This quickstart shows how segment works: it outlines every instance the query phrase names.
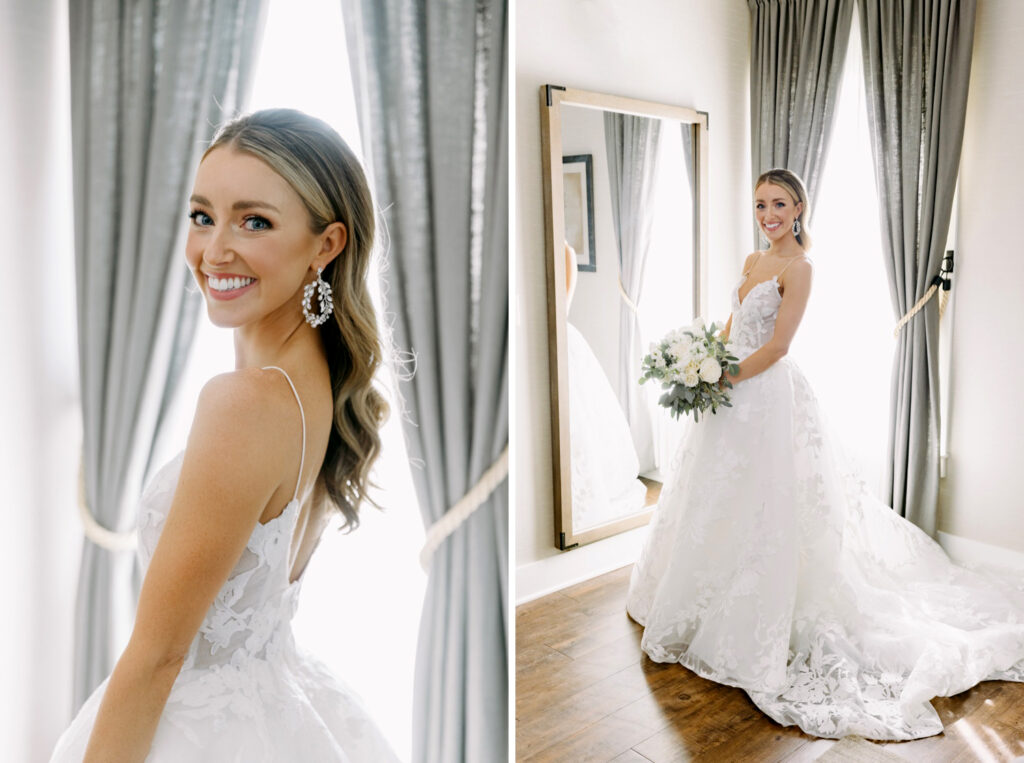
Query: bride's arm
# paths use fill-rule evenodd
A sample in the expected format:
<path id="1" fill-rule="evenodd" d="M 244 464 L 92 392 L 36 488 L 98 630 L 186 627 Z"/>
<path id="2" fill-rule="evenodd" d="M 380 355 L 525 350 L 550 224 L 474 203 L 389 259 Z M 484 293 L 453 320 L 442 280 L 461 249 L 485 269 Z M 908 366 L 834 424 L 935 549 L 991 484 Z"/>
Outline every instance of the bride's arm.
<path id="1" fill-rule="evenodd" d="M 793 263 L 787 270 L 783 296 L 779 309 L 772 338 L 740 363 L 740 372 L 735 375 L 723 374 L 734 384 L 762 373 L 787 354 L 791 343 L 805 311 L 811 288 L 813 270 L 809 258 L 802 261 Z"/>
<path id="2" fill-rule="evenodd" d="M 85 754 L 85 761 L 143 761 L 148 754 L 163 709 L 191 643 L 209 607 L 244 550 L 258 517 L 282 482 L 281 463 L 291 463 L 290 454 L 299 452 L 300 421 L 286 406 L 295 402 L 268 372 L 245 369 L 213 378 L 202 391 L 189 437 L 174 498 L 142 586 L 132 635 L 110 678 Z"/>

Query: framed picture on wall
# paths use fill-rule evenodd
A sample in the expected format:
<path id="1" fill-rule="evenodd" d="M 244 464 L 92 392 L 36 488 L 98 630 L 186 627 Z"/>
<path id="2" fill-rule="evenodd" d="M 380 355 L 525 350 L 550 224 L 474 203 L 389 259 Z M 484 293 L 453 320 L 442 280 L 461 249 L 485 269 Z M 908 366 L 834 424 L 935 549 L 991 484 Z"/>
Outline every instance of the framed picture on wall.
<path id="1" fill-rule="evenodd" d="M 596 272 L 596 264 L 594 222 L 593 165 L 591 153 L 578 155 L 563 156 L 562 162 L 563 178 L 565 232 L 566 240 L 576 253 L 578 270 L 588 272 Z"/>

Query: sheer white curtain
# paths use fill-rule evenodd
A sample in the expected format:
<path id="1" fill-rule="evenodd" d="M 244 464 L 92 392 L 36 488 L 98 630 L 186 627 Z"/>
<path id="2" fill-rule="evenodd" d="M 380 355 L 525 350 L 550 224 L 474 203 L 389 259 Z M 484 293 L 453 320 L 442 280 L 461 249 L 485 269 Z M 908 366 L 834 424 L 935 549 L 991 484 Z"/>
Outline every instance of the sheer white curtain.
<path id="1" fill-rule="evenodd" d="M 71 705 L 72 639 L 75 581 L 83 534 L 75 518 L 78 464 L 81 445 L 76 337 L 70 143 L 70 94 L 66 3 L 55 0 L 0 4 L 0 201 L 6 217 L 0 242 L 4 267 L 0 288 L 0 483 L 4 487 L 3 528 L 0 538 L 0 608 L 6 623 L 0 631 L 0 733 L 5 761 L 46 760 Z"/>
<path id="2" fill-rule="evenodd" d="M 640 326 L 640 350 L 645 355 L 651 342 L 656 342 L 672 329 L 689 326 L 694 316 L 692 293 L 693 277 L 692 261 L 693 251 L 693 196 L 687 171 L 683 140 L 678 138 L 678 123 L 663 119 L 662 136 L 658 146 L 654 181 L 649 253 L 645 268 L 637 318 Z M 684 428 L 657 402 L 663 391 L 659 385 L 648 382 L 643 387 L 652 425 L 654 456 L 654 470 L 644 474 L 660 480 L 675 450 Z"/>
<path id="3" fill-rule="evenodd" d="M 879 491 L 888 438 L 891 368 L 894 350 L 892 308 L 881 245 L 877 198 L 866 111 L 862 56 L 848 55 L 846 61 L 830 147 L 821 176 L 820 198 L 813 217 L 814 246 L 810 253 L 814 263 L 814 283 L 810 302 L 790 351 L 808 377 L 846 452 L 872 489 Z M 860 51 L 859 23 L 855 14 L 852 22 L 850 50 Z"/>

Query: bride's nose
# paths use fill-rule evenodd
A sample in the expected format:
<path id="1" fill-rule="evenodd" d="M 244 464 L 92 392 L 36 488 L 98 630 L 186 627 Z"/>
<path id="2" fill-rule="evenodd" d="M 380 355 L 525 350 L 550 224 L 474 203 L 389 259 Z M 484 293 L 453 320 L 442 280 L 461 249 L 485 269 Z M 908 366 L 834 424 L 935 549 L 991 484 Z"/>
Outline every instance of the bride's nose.
<path id="1" fill-rule="evenodd" d="M 203 253 L 203 261 L 210 265 L 220 265 L 229 262 L 235 258 L 235 253 L 228 240 L 225 232 L 218 232 L 209 239 Z"/>

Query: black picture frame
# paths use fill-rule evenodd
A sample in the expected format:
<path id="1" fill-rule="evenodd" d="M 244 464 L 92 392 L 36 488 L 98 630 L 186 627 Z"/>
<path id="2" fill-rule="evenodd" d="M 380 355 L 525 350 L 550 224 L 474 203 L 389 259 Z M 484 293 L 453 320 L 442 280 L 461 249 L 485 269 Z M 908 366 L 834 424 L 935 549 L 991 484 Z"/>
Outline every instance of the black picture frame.
<path id="1" fill-rule="evenodd" d="M 593 176 L 593 162 L 592 153 L 562 156 L 563 190 L 565 213 L 565 230 L 566 240 L 577 254 L 577 271 L 596 272 Z"/>

